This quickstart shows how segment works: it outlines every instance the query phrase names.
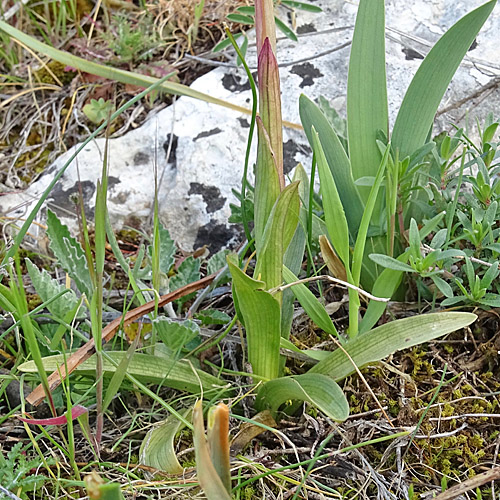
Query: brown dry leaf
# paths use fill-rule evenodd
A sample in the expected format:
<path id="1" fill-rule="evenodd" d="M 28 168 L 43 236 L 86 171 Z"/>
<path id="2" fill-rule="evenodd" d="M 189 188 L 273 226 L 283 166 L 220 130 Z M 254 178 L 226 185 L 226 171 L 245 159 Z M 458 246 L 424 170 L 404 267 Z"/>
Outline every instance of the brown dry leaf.
<path id="1" fill-rule="evenodd" d="M 319 240 L 321 252 L 324 261 L 330 271 L 335 278 L 345 281 L 347 281 L 347 277 L 346 272 L 344 265 L 336 253 L 327 237 L 324 235 L 320 235 Z"/>

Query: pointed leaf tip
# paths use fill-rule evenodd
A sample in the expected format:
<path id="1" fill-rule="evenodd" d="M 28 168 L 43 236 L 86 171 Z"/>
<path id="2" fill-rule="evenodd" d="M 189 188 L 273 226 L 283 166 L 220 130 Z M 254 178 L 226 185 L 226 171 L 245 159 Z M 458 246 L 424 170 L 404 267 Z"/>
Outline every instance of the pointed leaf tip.
<path id="1" fill-rule="evenodd" d="M 64 425 L 68 423 L 67 416 L 66 414 L 60 415 L 62 416 L 43 419 L 39 419 L 27 418 L 18 416 L 18 419 L 26 423 L 34 425 L 40 425 L 44 426 L 53 425 Z M 79 417 L 88 412 L 88 409 L 83 406 L 79 405 L 75 405 L 72 409 L 71 414 L 71 420 L 74 420 Z"/>

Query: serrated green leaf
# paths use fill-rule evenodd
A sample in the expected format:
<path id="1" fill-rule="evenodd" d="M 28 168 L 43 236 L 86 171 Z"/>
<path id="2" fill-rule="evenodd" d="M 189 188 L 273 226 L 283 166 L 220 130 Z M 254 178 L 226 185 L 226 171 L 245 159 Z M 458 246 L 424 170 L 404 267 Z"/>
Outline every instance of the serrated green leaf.
<path id="1" fill-rule="evenodd" d="M 30 278 L 37 293 L 44 303 L 56 295 L 66 290 L 64 286 L 59 284 L 57 280 L 53 279 L 46 270 L 41 270 L 26 257 L 25 261 Z M 63 319 L 66 314 L 76 308 L 79 301 L 73 290 L 68 289 L 63 296 L 47 304 L 47 309 L 57 318 Z M 85 313 L 86 308 L 83 305 L 80 310 L 80 316 Z"/>
<path id="2" fill-rule="evenodd" d="M 477 318 L 476 314 L 461 312 L 447 312 L 445 313 L 433 313 L 415 316 L 389 322 L 370 331 L 357 336 L 344 345 L 344 349 L 350 355 L 350 360 L 340 348 L 335 351 L 325 360 L 312 367 L 309 373 L 320 373 L 339 381 L 355 371 L 353 361 L 360 368 L 370 363 L 382 360 L 394 352 L 420 344 L 442 336 L 469 325 Z"/>
<path id="3" fill-rule="evenodd" d="M 281 378 L 267 382 L 261 387 L 258 393 L 255 404 L 256 408 L 261 411 L 265 409 L 270 409 L 272 413 L 276 413 L 280 406 L 288 401 L 293 400 L 306 401 L 316 407 L 330 418 L 336 421 L 343 421 L 349 416 L 349 406 L 345 396 L 341 388 L 330 378 L 326 376 L 318 374 L 306 373 L 306 374 Z"/>
<path id="4" fill-rule="evenodd" d="M 172 355 L 176 355 L 183 347 L 200 334 L 200 327 L 192 320 L 188 319 L 181 322 L 167 317 L 161 316 L 153 320 L 158 332 L 159 337 L 164 344 L 171 351 Z"/>
<path id="5" fill-rule="evenodd" d="M 170 288 L 172 292 L 184 286 L 200 279 L 200 260 L 194 258 L 190 256 L 183 261 L 178 268 L 176 273 L 170 280 Z"/>
<path id="6" fill-rule="evenodd" d="M 195 319 L 200 320 L 203 325 L 223 325 L 228 323 L 232 319 L 229 315 L 224 312 L 217 309 L 205 309 L 200 311 L 194 315 Z"/>
<path id="7" fill-rule="evenodd" d="M 74 281 L 79 291 L 84 294 L 90 299 L 93 293 L 93 286 L 84 252 L 80 244 L 75 238 L 71 236 L 67 227 L 59 221 L 54 212 L 48 209 L 47 216 L 47 234 L 50 241 L 49 245 L 59 264 L 68 274 Z"/>
<path id="8" fill-rule="evenodd" d="M 226 266 L 226 256 L 230 254 L 230 250 L 224 249 L 218 252 L 210 257 L 207 262 L 207 274 L 211 274 L 215 273 L 219 271 Z"/>

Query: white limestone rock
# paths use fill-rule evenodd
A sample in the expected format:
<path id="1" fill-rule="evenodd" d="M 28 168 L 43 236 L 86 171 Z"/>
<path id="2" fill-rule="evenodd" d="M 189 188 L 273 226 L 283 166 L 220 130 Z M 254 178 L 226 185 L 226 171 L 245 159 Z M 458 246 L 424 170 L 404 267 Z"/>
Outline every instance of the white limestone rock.
<path id="1" fill-rule="evenodd" d="M 139 128 L 110 141 L 110 174 L 108 206 L 114 227 L 147 221 L 151 213 L 154 193 L 153 168 L 156 153 L 161 181 L 159 196 L 161 219 L 181 248 L 188 250 L 207 244 L 212 253 L 241 239 L 241 229 L 227 222 L 230 212 L 229 203 L 235 201 L 231 189 L 240 189 L 250 116 L 182 96 L 171 106 L 161 111 Z M 299 11 L 297 15 L 297 31 L 301 36 L 298 45 L 286 39 L 278 42 L 278 58 L 281 65 L 283 119 L 299 124 L 298 99 L 302 92 L 314 99 L 323 94 L 344 116 L 349 52 L 348 46 L 317 58 L 322 53 L 351 40 L 357 5 L 341 0 L 310 0 L 324 8 L 324 13 L 318 15 Z M 393 123 L 405 91 L 420 63 L 419 54 L 425 54 L 442 33 L 468 11 L 482 4 L 483 0 L 458 1 L 454 0 L 386 0 L 387 46 L 387 73 L 390 119 Z M 472 94 L 500 73 L 500 52 L 498 48 L 500 33 L 500 9 L 496 8 L 477 38 L 477 44 L 457 73 L 441 105 L 448 107 Z M 247 79 L 242 69 L 219 67 L 196 80 L 191 87 L 217 97 L 249 108 L 251 96 Z M 23 217 L 73 152 L 72 150 L 62 156 L 32 185 L 23 193 L 0 197 L 0 212 L 10 217 Z M 79 156 L 77 161 L 89 218 L 93 215 L 96 180 L 100 177 L 104 140 L 95 140 Z M 500 93 L 495 87 L 484 101 L 482 94 L 438 118 L 435 132 L 448 127 L 450 122 L 461 123 L 466 115 L 472 125 L 475 116 L 482 118 L 499 107 Z M 75 227 L 73 195 L 78 192 L 78 176 L 75 161 L 50 194 L 49 206 Z M 300 161 L 308 169 L 311 159 L 311 151 L 302 131 L 284 129 L 285 168 L 288 173 Z M 249 63 L 255 65 L 255 49 L 248 54 Z M 256 157 L 254 144 L 251 162 Z M 29 204 L 17 208 L 23 201 Z"/>

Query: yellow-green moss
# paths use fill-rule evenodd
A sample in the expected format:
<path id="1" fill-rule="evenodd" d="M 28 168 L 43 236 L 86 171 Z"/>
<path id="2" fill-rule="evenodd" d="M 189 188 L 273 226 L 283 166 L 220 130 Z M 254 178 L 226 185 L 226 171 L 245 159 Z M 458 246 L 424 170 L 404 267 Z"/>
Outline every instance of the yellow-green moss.
<path id="1" fill-rule="evenodd" d="M 74 71 L 66 71 L 67 66 L 59 62 L 55 61 L 50 61 L 47 65 L 40 68 L 39 70 L 35 71 L 35 76 L 39 79 L 41 83 L 54 84 L 58 84 L 58 82 L 54 80 L 52 74 L 59 79 L 59 80 L 63 85 L 67 85 L 72 81 L 76 74 Z"/>

